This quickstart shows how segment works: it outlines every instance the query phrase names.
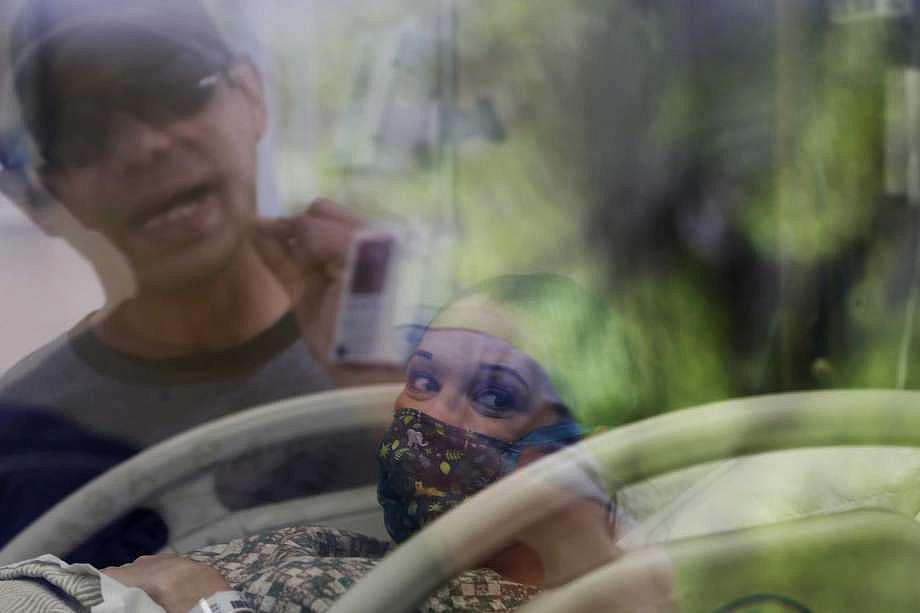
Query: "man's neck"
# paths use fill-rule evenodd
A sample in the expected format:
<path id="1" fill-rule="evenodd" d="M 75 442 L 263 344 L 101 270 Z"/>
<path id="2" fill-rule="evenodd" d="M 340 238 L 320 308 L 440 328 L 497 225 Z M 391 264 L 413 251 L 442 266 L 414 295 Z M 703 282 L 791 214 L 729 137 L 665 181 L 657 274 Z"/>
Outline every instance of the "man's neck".
<path id="1" fill-rule="evenodd" d="M 95 331 L 105 344 L 128 354 L 148 358 L 173 358 L 206 351 L 216 351 L 241 345 L 267 329 L 280 319 L 292 306 L 292 298 L 251 246 L 245 245 L 227 268 L 208 281 L 182 291 L 162 292 L 143 288 L 94 325 Z"/>

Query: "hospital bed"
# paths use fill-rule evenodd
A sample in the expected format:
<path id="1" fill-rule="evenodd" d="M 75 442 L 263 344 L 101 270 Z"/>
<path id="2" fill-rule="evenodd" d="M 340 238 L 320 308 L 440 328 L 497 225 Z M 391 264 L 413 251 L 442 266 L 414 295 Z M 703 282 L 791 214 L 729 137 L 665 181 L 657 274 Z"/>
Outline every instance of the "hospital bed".
<path id="1" fill-rule="evenodd" d="M 165 521 L 171 535 L 166 549 L 181 552 L 287 525 L 309 524 L 334 526 L 382 537 L 386 535 L 376 498 L 376 466 L 365 466 L 374 460 L 373 439 L 391 420 L 393 403 L 402 386 L 386 384 L 326 392 L 277 402 L 208 423 L 150 448 L 95 479 L 51 509 L 0 551 L 0 565 L 48 553 L 64 555 L 104 526 L 132 508 L 141 505 L 156 511 Z M 232 463 L 254 449 L 276 449 L 295 442 L 300 448 L 333 435 L 364 433 L 368 448 L 359 470 L 368 477 L 364 483 L 341 490 L 331 490 L 305 498 L 291 499 L 245 509 L 229 508 L 217 488 L 221 467 Z"/>
<path id="2" fill-rule="evenodd" d="M 805 509 L 801 518 L 659 542 L 637 544 L 618 559 L 563 586 L 543 593 L 522 609 L 526 613 L 617 611 L 914 611 L 920 601 L 920 584 L 915 577 L 920 564 L 920 528 L 914 518 L 894 508 L 861 508 L 857 506 L 840 510 L 832 507 Z M 580 445 L 607 477 L 610 484 L 628 493 L 629 487 L 682 468 L 732 458 L 800 448 L 851 446 L 920 447 L 920 393 L 888 391 L 830 391 L 786 394 L 739 399 L 672 413 L 617 429 L 590 439 Z M 570 469 L 552 455 L 521 470 L 480 493 L 400 547 L 338 601 L 332 611 L 411 611 L 444 581 L 502 548 L 509 536 L 554 511 L 543 484 Z"/>
<path id="3" fill-rule="evenodd" d="M 912 611 L 920 600 L 920 582 L 913 580 L 920 561 L 920 528 L 906 507 L 875 505 L 819 505 L 776 520 L 718 527 L 708 532 L 663 532 L 625 545 L 624 555 L 532 600 L 524 612 L 621 610 L 676 611 L 816 611 L 863 610 Z M 220 508 L 199 475 L 253 445 L 282 443 L 306 431 L 318 435 L 351 428 L 382 427 L 389 421 L 398 386 L 373 386 L 281 402 L 202 427 L 152 449 L 92 483 L 53 510 L 3 551 L 3 562 L 47 552 L 64 552 L 97 527 L 136 504 L 154 499 L 176 534 L 170 545 L 179 551 L 291 523 L 322 523 L 383 535 L 372 485 L 235 513 Z M 712 463 L 803 448 L 920 447 L 920 392 L 847 391 L 797 393 L 739 399 L 672 413 L 592 437 L 578 447 L 628 507 L 632 494 L 642 499 L 642 488 L 694 466 L 704 466 L 703 472 L 691 470 L 675 496 L 660 506 L 672 505 L 669 521 L 676 526 L 699 490 L 709 492 L 737 467 Z M 521 469 L 438 520 L 391 554 L 335 604 L 334 611 L 412 611 L 444 582 L 504 547 L 510 536 L 553 512 L 557 503 L 547 497 L 546 483 L 564 482 L 571 463 L 559 453 Z M 662 522 L 660 513 L 637 518 L 641 532 L 644 520 Z M 190 500 L 202 502 L 200 511 L 186 512 Z"/>

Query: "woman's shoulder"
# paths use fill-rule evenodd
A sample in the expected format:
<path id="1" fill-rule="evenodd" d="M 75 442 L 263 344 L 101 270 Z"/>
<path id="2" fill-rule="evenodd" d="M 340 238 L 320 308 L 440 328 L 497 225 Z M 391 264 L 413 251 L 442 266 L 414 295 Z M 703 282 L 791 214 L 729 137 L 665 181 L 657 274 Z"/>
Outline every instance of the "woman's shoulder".
<path id="1" fill-rule="evenodd" d="M 429 599 L 424 610 L 429 613 L 468 611 L 482 612 L 493 611 L 508 611 L 518 608 L 539 593 L 539 589 L 533 586 L 514 582 L 506 579 L 496 571 L 486 568 L 481 568 L 462 573 Z"/>

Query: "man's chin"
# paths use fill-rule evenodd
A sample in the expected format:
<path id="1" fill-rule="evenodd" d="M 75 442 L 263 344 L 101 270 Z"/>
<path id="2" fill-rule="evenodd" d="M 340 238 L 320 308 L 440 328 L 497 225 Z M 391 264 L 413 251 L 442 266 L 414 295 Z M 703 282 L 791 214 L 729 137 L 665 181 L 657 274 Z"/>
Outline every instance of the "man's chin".
<path id="1" fill-rule="evenodd" d="M 162 294 L 181 293 L 200 288 L 218 280 L 222 274 L 230 268 L 239 250 L 239 240 L 229 245 L 210 245 L 185 253 L 163 256 L 153 266 L 143 267 L 135 266 L 135 274 L 140 291 Z"/>
<path id="2" fill-rule="evenodd" d="M 167 295 L 165 294 L 180 294 L 204 287 L 214 280 L 214 275 L 200 271 L 170 271 L 156 274 L 148 274 L 141 276 L 138 283 L 139 291 L 143 293 Z"/>

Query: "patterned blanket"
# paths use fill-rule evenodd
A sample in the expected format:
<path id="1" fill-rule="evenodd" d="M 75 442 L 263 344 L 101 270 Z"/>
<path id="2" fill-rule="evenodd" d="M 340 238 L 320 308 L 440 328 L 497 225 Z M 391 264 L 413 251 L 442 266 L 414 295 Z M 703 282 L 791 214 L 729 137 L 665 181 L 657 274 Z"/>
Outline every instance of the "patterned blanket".
<path id="1" fill-rule="evenodd" d="M 328 610 L 334 601 L 371 570 L 394 545 L 360 534 L 326 527 L 289 527 L 217 545 L 186 554 L 188 558 L 209 564 L 217 568 L 233 588 L 245 594 L 250 603 L 261 613 L 301 613 Z M 422 608 L 425 613 L 437 613 L 449 611 L 510 611 L 523 604 L 538 592 L 537 588 L 508 581 L 492 570 L 480 569 L 463 573 L 430 598 Z"/>

